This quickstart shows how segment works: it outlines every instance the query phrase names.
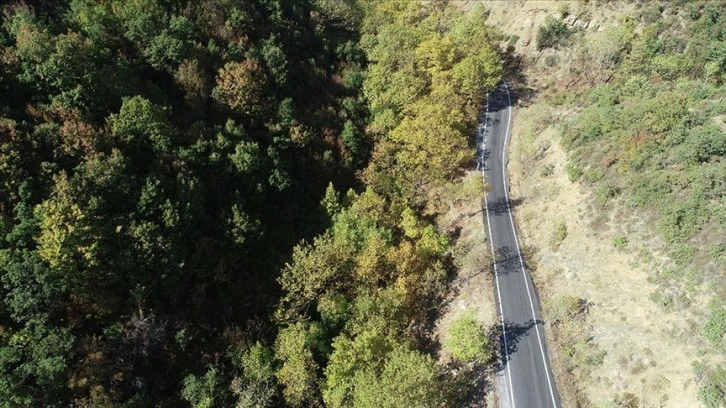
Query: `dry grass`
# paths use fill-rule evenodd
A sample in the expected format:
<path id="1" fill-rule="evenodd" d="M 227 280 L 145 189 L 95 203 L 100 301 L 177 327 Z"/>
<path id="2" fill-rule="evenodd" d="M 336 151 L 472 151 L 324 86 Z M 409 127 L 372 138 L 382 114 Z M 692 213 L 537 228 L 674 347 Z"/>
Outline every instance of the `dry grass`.
<path id="1" fill-rule="evenodd" d="M 510 173 L 513 199 L 522 198 L 522 204 L 515 209 L 525 245 L 540 249 L 535 255 L 538 269 L 535 279 L 543 298 L 553 361 L 564 406 L 618 406 L 612 404 L 636 401 L 642 406 L 677 407 L 698 406 L 691 362 L 699 357 L 703 342 L 693 335 L 695 320 L 684 313 L 666 313 L 650 300 L 653 294 L 663 290 L 649 280 L 654 268 L 661 268 L 669 262 L 662 253 L 663 244 L 645 222 L 616 204 L 612 210 L 603 210 L 594 203 L 594 197 L 569 180 L 566 173 L 567 156 L 557 143 L 557 130 L 551 126 L 531 141 L 522 132 L 529 126 L 521 121 L 538 116 L 517 111 L 513 122 Z M 557 317 L 563 307 L 556 306 L 561 299 L 581 299 L 588 305 L 586 314 L 564 324 Z M 532 143 L 550 145 L 545 153 L 534 161 L 526 152 Z M 546 165 L 552 167 L 552 174 L 543 177 L 538 169 Z M 627 247 L 612 245 L 627 235 Z M 557 231 L 563 223 L 566 227 L 566 236 Z M 558 243 L 553 247 L 553 236 Z"/>

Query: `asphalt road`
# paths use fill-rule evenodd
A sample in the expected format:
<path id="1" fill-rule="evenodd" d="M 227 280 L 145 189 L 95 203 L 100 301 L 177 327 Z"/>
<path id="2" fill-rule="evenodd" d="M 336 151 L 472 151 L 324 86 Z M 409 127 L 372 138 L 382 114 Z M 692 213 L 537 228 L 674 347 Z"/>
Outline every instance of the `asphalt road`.
<path id="1" fill-rule="evenodd" d="M 494 260 L 496 291 L 502 327 L 502 359 L 497 381 L 497 388 L 501 408 L 561 407 L 560 401 L 547 353 L 543 323 L 540 316 L 540 304 L 532 281 L 522 257 L 511 211 L 518 203 L 509 201 L 506 174 L 506 151 L 512 117 L 512 98 L 506 85 L 502 84 L 487 97 L 487 109 L 479 129 L 478 164 L 490 188 L 486 196 L 486 218 Z"/>

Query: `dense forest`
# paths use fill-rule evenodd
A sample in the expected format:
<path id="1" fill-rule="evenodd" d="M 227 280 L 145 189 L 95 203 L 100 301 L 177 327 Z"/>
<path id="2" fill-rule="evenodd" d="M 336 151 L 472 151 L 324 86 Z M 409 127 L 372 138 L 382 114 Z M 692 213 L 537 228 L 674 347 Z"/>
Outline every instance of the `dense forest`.
<path id="1" fill-rule="evenodd" d="M 106 407 L 436 406 L 456 405 L 466 386 L 437 364 L 430 336 L 432 315 L 446 290 L 452 268 L 449 235 L 438 230 L 431 219 L 443 209 L 443 193 L 473 156 L 469 141 L 483 97 L 503 76 L 497 44 L 502 37 L 485 23 L 486 13 L 482 6 L 466 14 L 444 2 L 300 0 L 154 0 L 64 1 L 18 0 L 1 6 L 0 60 L 0 407 L 55 406 Z"/>

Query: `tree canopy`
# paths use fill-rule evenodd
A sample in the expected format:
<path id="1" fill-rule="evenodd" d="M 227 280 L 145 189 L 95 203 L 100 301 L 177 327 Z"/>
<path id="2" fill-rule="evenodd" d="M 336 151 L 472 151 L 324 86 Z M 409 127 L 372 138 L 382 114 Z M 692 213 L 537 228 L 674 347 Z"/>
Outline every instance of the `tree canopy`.
<path id="1" fill-rule="evenodd" d="M 455 179 L 470 156 L 468 142 L 483 95 L 501 79 L 496 31 L 486 26 L 483 7 L 467 15 L 447 3 L 282 0 L 121 1 L 68 0 L 51 2 L 29 0 L 4 3 L 0 28 L 0 309 L 0 406 L 192 406 L 196 407 L 349 406 L 452 405 L 452 398 L 443 392 L 450 380 L 423 347 L 431 311 L 445 293 L 450 265 L 449 237 L 430 222 L 438 190 Z"/>

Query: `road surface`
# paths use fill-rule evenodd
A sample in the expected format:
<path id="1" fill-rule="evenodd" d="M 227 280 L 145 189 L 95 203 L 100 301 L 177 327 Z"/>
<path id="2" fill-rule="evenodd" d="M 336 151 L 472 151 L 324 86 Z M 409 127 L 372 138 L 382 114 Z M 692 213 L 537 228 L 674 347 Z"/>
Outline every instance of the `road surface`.
<path id="1" fill-rule="evenodd" d="M 487 108 L 479 129 L 478 165 L 490 188 L 485 198 L 487 226 L 495 262 L 494 267 L 496 291 L 502 329 L 502 360 L 497 379 L 497 389 L 501 408 L 517 408 L 560 407 L 560 401 L 547 353 L 543 323 L 540 316 L 540 304 L 532 281 L 527 271 L 521 253 L 510 208 L 518 203 L 509 201 L 506 174 L 506 150 L 512 118 L 512 99 L 506 84 L 502 84 L 487 97 Z"/>

